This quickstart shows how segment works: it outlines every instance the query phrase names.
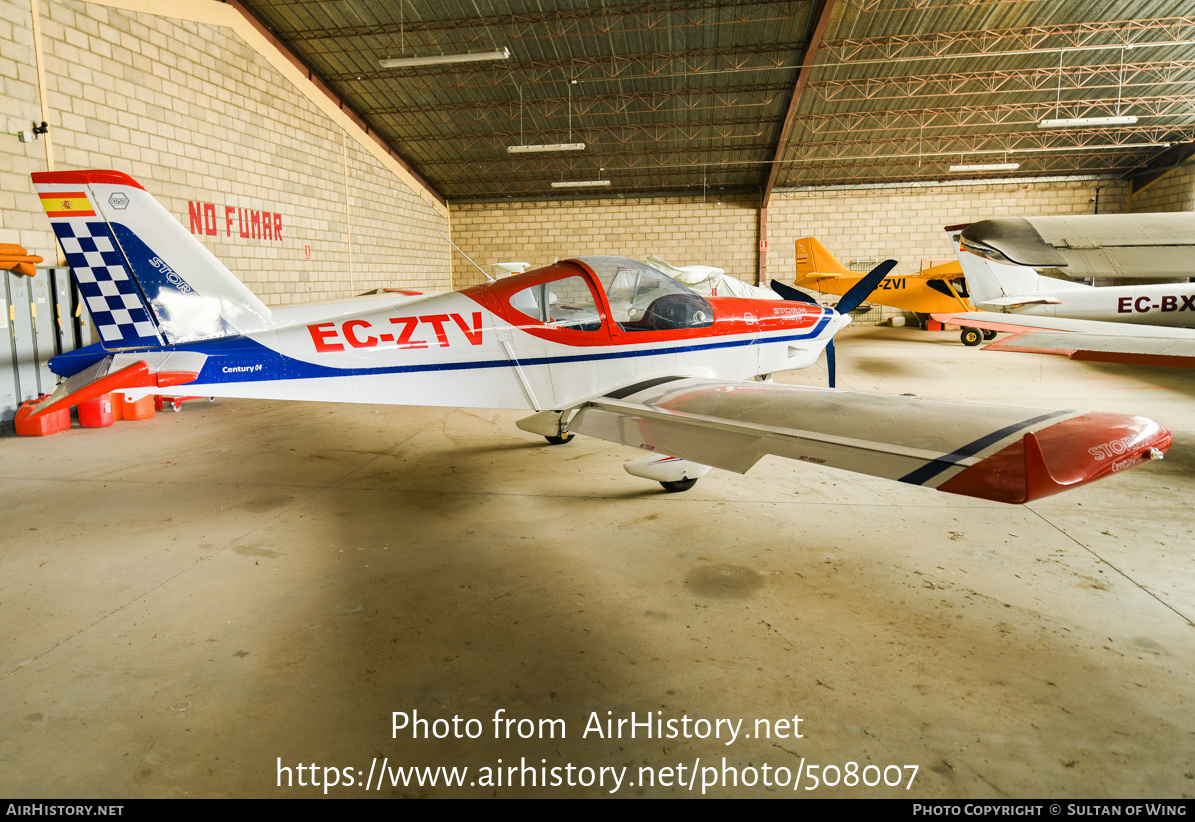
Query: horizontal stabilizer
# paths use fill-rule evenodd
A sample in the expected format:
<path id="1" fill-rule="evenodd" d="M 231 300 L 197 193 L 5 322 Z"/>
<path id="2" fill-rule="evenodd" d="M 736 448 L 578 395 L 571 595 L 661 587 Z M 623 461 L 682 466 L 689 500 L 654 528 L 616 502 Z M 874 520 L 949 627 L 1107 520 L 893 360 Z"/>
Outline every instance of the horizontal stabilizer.
<path id="1" fill-rule="evenodd" d="M 690 286 L 701 283 L 714 277 L 719 277 L 725 273 L 725 269 L 712 266 L 702 265 L 673 266 L 658 256 L 653 254 L 647 257 L 646 262 L 676 280 Z"/>
<path id="2" fill-rule="evenodd" d="M 34 407 L 30 420 L 117 391 L 127 391 L 140 388 L 161 388 L 188 383 L 197 379 L 207 355 L 194 352 L 166 352 L 111 355 L 78 372 L 60 384 L 53 394 Z"/>
<path id="3" fill-rule="evenodd" d="M 115 372 L 111 372 L 112 358 L 106 358 L 61 384 L 52 395 L 34 407 L 31 420 L 81 403 L 114 391 L 151 386 L 153 382 L 146 362 L 139 361 Z"/>

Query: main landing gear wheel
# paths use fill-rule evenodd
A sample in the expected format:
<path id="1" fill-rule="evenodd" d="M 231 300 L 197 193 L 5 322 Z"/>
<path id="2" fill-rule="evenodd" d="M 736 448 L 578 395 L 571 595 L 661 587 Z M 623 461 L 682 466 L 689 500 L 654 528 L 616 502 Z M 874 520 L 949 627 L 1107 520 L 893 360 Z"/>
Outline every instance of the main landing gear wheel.
<path id="1" fill-rule="evenodd" d="M 572 433 L 568 433 L 561 436 L 545 436 L 545 438 L 549 444 L 555 445 L 564 444 L 570 442 L 575 435 Z"/>
<path id="2" fill-rule="evenodd" d="M 979 329 L 973 328 L 964 328 L 961 333 L 960 337 L 963 344 L 967 346 L 974 346 L 979 345 L 982 340 L 984 335 Z"/>
<path id="3" fill-rule="evenodd" d="M 691 489 L 697 482 L 697 478 L 688 478 L 676 481 L 661 481 L 660 484 L 667 492 L 682 492 Z"/>
<path id="4" fill-rule="evenodd" d="M 983 339 L 989 341 L 993 339 L 997 336 L 997 332 L 993 330 L 983 330 Z"/>

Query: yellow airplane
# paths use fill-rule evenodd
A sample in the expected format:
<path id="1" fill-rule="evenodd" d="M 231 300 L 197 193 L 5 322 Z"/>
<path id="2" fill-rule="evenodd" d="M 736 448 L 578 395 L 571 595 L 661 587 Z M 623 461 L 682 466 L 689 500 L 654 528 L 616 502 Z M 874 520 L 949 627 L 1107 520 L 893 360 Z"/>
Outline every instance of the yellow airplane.
<path id="1" fill-rule="evenodd" d="M 886 276 L 867 301 L 922 314 L 959 310 L 961 306 L 967 306 L 963 310 L 972 311 L 961 268 L 957 260 L 922 270 L 917 275 Z M 864 273 L 848 270 L 815 237 L 796 239 L 796 286 L 824 293 L 842 295 L 863 277 Z"/>

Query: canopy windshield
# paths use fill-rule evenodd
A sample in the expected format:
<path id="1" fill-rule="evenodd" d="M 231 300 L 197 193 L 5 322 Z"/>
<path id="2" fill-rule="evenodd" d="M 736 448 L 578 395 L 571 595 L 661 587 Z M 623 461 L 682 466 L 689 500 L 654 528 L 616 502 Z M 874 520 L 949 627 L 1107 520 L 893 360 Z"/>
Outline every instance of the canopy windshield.
<path id="1" fill-rule="evenodd" d="M 625 330 L 655 330 L 708 327 L 713 321 L 713 309 L 705 298 L 648 264 L 622 257 L 593 256 L 577 258 L 595 273 L 605 292 L 612 312 L 612 319 Z"/>

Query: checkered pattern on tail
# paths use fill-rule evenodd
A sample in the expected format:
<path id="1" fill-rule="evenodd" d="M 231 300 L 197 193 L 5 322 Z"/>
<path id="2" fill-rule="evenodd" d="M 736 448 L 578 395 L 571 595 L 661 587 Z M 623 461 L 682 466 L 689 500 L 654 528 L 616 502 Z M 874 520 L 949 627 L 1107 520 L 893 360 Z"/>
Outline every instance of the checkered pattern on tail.
<path id="1" fill-rule="evenodd" d="M 108 226 L 103 220 L 81 219 L 56 219 L 51 221 L 76 280 L 84 303 L 101 338 L 103 347 L 111 349 L 162 345 L 163 341 L 136 282 L 130 276 L 122 254 L 113 239 Z"/>

